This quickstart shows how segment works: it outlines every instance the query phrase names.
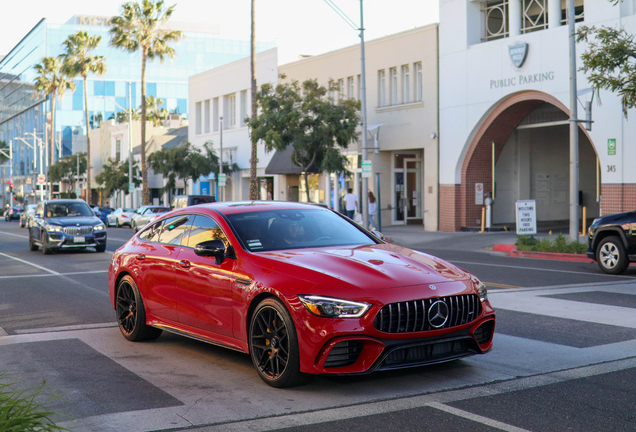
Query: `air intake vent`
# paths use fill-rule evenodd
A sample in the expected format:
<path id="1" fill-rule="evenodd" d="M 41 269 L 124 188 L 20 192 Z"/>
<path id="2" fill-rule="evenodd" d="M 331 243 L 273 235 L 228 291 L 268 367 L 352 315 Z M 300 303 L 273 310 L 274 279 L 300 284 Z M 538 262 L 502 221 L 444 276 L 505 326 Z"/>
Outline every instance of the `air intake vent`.
<path id="1" fill-rule="evenodd" d="M 364 345 L 358 341 L 344 341 L 337 343 L 331 350 L 323 367 L 327 368 L 346 367 L 354 364 L 357 360 L 361 353 Z"/>
<path id="2" fill-rule="evenodd" d="M 472 293 L 468 295 L 453 296 L 438 298 L 416 300 L 389 304 L 384 306 L 376 316 L 373 326 L 380 331 L 390 333 L 404 333 L 443 329 L 465 324 L 477 318 L 481 312 L 481 304 L 478 297 Z"/>
<path id="3" fill-rule="evenodd" d="M 489 320 L 480 325 L 475 331 L 474 334 L 475 338 L 480 345 L 484 344 L 490 341 L 492 337 L 494 329 L 494 320 Z"/>

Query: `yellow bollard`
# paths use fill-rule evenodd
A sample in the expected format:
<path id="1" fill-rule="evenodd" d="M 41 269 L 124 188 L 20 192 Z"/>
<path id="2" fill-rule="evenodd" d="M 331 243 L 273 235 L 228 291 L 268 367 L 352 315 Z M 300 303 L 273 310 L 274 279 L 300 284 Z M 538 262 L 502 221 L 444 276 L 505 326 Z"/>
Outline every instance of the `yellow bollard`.
<path id="1" fill-rule="evenodd" d="M 587 236 L 586 227 L 586 208 L 584 205 L 582 208 L 582 231 L 583 236 Z"/>
<path id="2" fill-rule="evenodd" d="M 485 232 L 485 207 L 482 207 L 481 225 L 481 229 L 480 233 L 481 233 Z"/>

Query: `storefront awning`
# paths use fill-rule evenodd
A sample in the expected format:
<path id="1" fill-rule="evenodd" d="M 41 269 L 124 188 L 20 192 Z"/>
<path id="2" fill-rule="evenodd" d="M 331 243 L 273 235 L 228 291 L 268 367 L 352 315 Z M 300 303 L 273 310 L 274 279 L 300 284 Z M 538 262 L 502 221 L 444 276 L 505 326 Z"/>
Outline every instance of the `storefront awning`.
<path id="1" fill-rule="evenodd" d="M 284 151 L 276 151 L 265 170 L 265 174 L 270 175 L 278 174 L 282 175 L 293 174 L 302 174 L 302 168 L 294 164 L 291 159 L 293 150 L 293 147 L 290 143 Z M 318 169 L 313 165 L 306 171 L 309 173 L 319 173 Z"/>

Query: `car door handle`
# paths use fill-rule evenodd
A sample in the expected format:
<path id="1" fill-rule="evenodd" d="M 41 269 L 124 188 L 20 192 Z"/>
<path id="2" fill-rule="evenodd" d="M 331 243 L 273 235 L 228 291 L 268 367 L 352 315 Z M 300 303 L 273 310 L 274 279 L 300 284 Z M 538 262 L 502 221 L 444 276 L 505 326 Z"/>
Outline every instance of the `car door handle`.
<path id="1" fill-rule="evenodd" d="M 190 268 L 191 264 L 189 261 L 185 260 L 181 260 L 180 262 L 179 260 L 179 265 L 183 268 Z"/>
<path id="2" fill-rule="evenodd" d="M 137 254 L 136 253 L 135 258 L 139 260 L 144 260 L 146 256 L 144 255 L 146 254 Z"/>

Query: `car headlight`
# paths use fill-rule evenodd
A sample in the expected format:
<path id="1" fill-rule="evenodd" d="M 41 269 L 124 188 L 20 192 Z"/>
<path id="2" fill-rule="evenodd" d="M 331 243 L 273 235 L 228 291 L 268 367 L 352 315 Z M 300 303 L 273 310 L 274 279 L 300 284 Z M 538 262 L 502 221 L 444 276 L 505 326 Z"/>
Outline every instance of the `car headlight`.
<path id="1" fill-rule="evenodd" d="M 298 297 L 306 308 L 314 315 L 322 317 L 335 318 L 358 318 L 363 316 L 371 305 L 366 303 L 312 295 L 299 295 Z"/>
<path id="2" fill-rule="evenodd" d="M 483 302 L 487 300 L 487 289 L 486 285 L 482 282 L 476 279 L 475 281 L 476 283 L 475 285 L 477 290 L 480 301 Z"/>
<path id="3" fill-rule="evenodd" d="M 60 232 L 62 231 L 62 227 L 60 226 L 47 224 L 46 226 L 45 224 L 45 229 L 50 232 Z"/>
<path id="4" fill-rule="evenodd" d="M 103 231 L 105 228 L 106 227 L 102 224 L 98 225 L 95 225 L 93 228 L 94 231 Z"/>

